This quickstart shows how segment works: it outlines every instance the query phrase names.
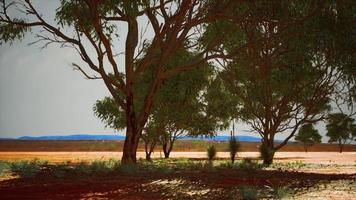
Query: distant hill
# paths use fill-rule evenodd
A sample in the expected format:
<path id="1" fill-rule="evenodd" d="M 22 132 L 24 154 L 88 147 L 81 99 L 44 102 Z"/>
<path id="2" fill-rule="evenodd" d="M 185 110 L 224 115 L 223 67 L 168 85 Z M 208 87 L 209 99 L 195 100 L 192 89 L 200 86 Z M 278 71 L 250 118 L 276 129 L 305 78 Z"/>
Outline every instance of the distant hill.
<path id="1" fill-rule="evenodd" d="M 84 135 L 77 135 L 57 136 L 23 136 L 16 139 L 20 140 L 124 140 L 126 136 L 114 135 L 86 135 L 82 134 Z M 231 136 L 226 136 L 222 135 L 224 136 L 206 137 L 184 137 L 180 139 L 183 140 L 198 140 L 217 141 L 228 141 L 230 137 Z M 249 136 L 236 136 L 239 141 L 248 142 L 260 142 L 261 140 L 260 138 Z"/>

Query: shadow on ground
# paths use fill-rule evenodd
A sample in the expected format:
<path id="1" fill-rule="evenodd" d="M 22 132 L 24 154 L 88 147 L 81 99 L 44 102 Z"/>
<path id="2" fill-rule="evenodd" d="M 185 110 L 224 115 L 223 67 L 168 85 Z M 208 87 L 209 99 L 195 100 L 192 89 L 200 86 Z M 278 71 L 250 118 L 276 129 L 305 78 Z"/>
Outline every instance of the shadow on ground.
<path id="1" fill-rule="evenodd" d="M 213 169 L 205 171 L 178 171 L 163 174 L 158 172 L 152 173 L 141 173 L 127 174 L 119 172 L 114 172 L 102 174 L 96 173 L 85 175 L 67 174 L 61 178 L 57 178 L 45 172 L 39 174 L 33 178 L 16 178 L 0 181 L 0 195 L 1 199 L 240 199 L 239 189 L 243 186 L 249 186 L 257 188 L 260 197 L 267 198 L 272 198 L 268 191 L 272 188 L 288 186 L 293 192 L 305 190 L 321 183 L 328 183 L 332 181 L 343 180 L 356 180 L 356 174 L 347 175 L 333 174 L 320 174 L 273 170 L 248 170 L 226 169 Z"/>

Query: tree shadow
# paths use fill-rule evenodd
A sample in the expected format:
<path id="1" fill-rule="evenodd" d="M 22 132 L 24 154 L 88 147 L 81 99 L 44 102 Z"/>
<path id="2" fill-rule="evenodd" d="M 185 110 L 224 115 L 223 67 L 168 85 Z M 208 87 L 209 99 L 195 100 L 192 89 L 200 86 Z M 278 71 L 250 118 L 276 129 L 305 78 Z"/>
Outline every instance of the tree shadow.
<path id="1" fill-rule="evenodd" d="M 135 174 L 125 174 L 117 172 L 104 174 L 96 173 L 83 176 L 68 174 L 61 178 L 57 178 L 45 173 L 32 178 L 16 178 L 5 180 L 0 182 L 0 195 L 1 199 L 168 199 L 166 198 L 175 199 L 182 196 L 186 199 L 193 199 L 198 197 L 188 193 L 190 191 L 200 191 L 207 190 L 208 192 L 197 194 L 202 199 L 219 199 L 223 198 L 228 199 L 232 189 L 247 185 L 262 188 L 266 186 L 272 187 L 281 186 L 287 186 L 295 191 L 312 187 L 318 184 L 338 180 L 355 180 L 356 174 L 320 174 L 288 171 L 272 170 L 247 170 L 225 169 L 213 169 L 210 171 L 179 171 L 168 174 L 146 172 Z"/>

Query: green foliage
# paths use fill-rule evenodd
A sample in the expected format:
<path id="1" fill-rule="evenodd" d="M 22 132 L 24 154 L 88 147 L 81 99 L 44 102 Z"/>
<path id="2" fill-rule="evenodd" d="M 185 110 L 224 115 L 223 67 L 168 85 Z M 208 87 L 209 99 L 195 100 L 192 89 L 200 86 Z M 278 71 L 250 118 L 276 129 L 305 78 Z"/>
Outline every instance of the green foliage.
<path id="1" fill-rule="evenodd" d="M 116 105 L 113 99 L 108 97 L 106 97 L 102 100 L 97 100 L 93 108 L 95 115 L 104 122 L 106 126 L 114 129 L 119 130 L 124 129 L 126 126 L 126 120 L 124 111 Z"/>
<path id="2" fill-rule="evenodd" d="M 120 165 L 119 161 L 114 159 L 111 159 L 107 161 L 99 160 L 95 160 L 89 163 L 85 162 L 81 162 L 78 164 L 74 166 L 73 171 L 78 174 L 89 174 L 94 173 L 103 174 L 115 171 L 116 170 L 120 167 Z"/>
<path id="3" fill-rule="evenodd" d="M 243 200 L 256 200 L 257 198 L 258 192 L 257 188 L 256 188 L 253 186 L 241 186 L 239 189 L 241 196 Z"/>
<path id="4" fill-rule="evenodd" d="M 21 40 L 26 35 L 24 34 L 30 30 L 30 28 L 21 24 L 25 23 L 25 20 L 21 19 L 14 19 L 13 21 L 17 23 L 18 24 L 14 24 L 4 23 L 0 22 L 0 40 L 4 41 L 5 43 L 10 42 L 10 43 L 15 40 Z M 1 42 L 0 42 L 1 45 L 3 43 Z"/>
<path id="5" fill-rule="evenodd" d="M 234 162 L 236 153 L 240 150 L 241 146 L 242 145 L 238 142 L 234 136 L 232 136 L 229 141 L 229 147 L 230 157 L 233 164 Z"/>
<path id="6" fill-rule="evenodd" d="M 328 122 L 326 126 L 327 131 L 326 135 L 330 138 L 328 142 L 333 142 L 346 143 L 347 140 L 352 140 L 355 136 L 355 131 L 354 133 L 355 127 L 355 123 L 354 125 L 355 120 L 353 118 L 349 117 L 346 114 L 340 113 L 329 114 Z"/>
<path id="7" fill-rule="evenodd" d="M 216 149 L 214 145 L 212 145 L 208 147 L 207 150 L 207 156 L 209 161 L 212 161 L 216 156 L 216 152 L 217 154 Z"/>
<path id="8" fill-rule="evenodd" d="M 19 175 L 20 177 L 27 178 L 32 178 L 36 176 L 41 170 L 44 165 L 48 165 L 46 161 L 41 161 L 36 159 L 32 161 L 23 161 L 15 162 L 11 164 L 11 171 L 15 174 Z"/>
<path id="9" fill-rule="evenodd" d="M 293 190 L 292 190 L 289 188 L 285 186 L 280 186 L 278 187 L 274 187 L 273 190 L 273 194 L 274 198 L 278 199 L 282 199 L 289 198 L 293 195 Z"/>
<path id="10" fill-rule="evenodd" d="M 241 162 L 237 164 L 237 168 L 240 169 L 249 171 L 250 170 L 254 170 L 261 169 L 262 167 L 262 165 L 258 163 L 259 162 L 253 160 L 249 158 L 244 158 Z"/>
<path id="11" fill-rule="evenodd" d="M 300 161 L 294 161 L 296 162 L 291 162 L 279 163 L 281 162 L 271 164 L 269 167 L 274 169 L 283 170 L 288 170 L 293 169 L 291 170 L 297 169 L 301 169 L 307 166 L 304 162 Z"/>
<path id="12" fill-rule="evenodd" d="M 10 165 L 11 166 L 8 162 L 0 161 L 0 177 L 1 177 L 5 176 L 10 169 Z"/>
<path id="13" fill-rule="evenodd" d="M 295 140 L 304 144 L 305 148 L 305 151 L 307 151 L 307 147 L 310 146 L 314 145 L 316 143 L 320 143 L 321 141 L 321 136 L 318 132 L 318 130 L 314 128 L 312 124 L 304 124 L 300 129 L 298 133 L 295 137 Z"/>

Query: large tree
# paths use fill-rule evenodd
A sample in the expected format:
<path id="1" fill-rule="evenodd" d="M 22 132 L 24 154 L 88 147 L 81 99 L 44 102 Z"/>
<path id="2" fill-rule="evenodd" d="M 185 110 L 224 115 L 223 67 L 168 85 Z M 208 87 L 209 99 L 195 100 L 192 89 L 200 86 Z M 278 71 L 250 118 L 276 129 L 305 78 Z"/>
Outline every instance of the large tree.
<path id="1" fill-rule="evenodd" d="M 203 63 L 204 67 L 194 69 L 189 72 L 179 74 L 165 81 L 155 97 L 151 113 L 142 136 L 146 149 L 146 155 L 148 160 L 150 160 L 150 156 L 154 148 L 159 141 L 162 145 L 165 158 L 168 158 L 176 140 L 185 136 L 202 136 L 200 135 L 210 136 L 214 135 L 217 129 L 225 128 L 228 124 L 229 114 L 227 101 L 220 99 L 225 95 L 221 87 L 220 89 L 221 84 L 216 78 L 213 67 L 207 63 Z M 107 97 L 102 100 L 97 101 L 94 107 L 95 114 L 108 126 L 118 130 L 126 128 L 125 121 L 124 112 L 117 109 L 112 98 Z M 144 98 L 145 93 L 148 88 L 147 86 L 152 80 L 152 74 L 148 70 L 143 77 L 143 79 L 137 86 L 137 98 Z M 179 63 L 183 63 L 189 60 L 194 55 L 190 52 L 183 50 L 177 53 L 169 62 L 169 66 L 173 66 Z M 136 102 L 141 102 L 140 99 Z"/>
<path id="2" fill-rule="evenodd" d="M 208 26 L 208 39 L 213 35 L 226 35 L 223 44 L 225 51 L 230 52 L 236 51 L 240 44 L 247 44 L 247 48 L 242 50 L 230 61 L 222 65 L 223 69 L 220 75 L 229 91 L 237 101 L 235 106 L 236 112 L 235 117 L 250 125 L 254 131 L 262 137 L 261 154 L 265 164 L 271 164 L 275 153 L 289 141 L 303 124 L 316 122 L 325 119 L 328 112 L 330 99 L 347 90 L 339 85 L 345 85 L 345 80 L 355 83 L 355 73 L 352 56 L 353 52 L 349 45 L 345 48 L 341 44 L 347 41 L 352 43 L 349 37 L 355 30 L 345 25 L 352 24 L 354 19 L 350 11 L 352 1 L 347 1 L 339 3 L 332 2 L 302 1 L 276 1 L 270 2 L 258 1 L 247 3 L 243 6 L 239 5 L 230 9 L 241 10 L 249 10 L 245 20 L 219 21 Z M 276 134 L 288 134 L 282 142 L 274 144 Z"/>
<path id="3" fill-rule="evenodd" d="M 299 129 L 298 133 L 295 137 L 295 140 L 303 144 L 305 152 L 309 151 L 308 150 L 308 147 L 310 147 L 317 143 L 321 143 L 321 136 L 318 132 L 318 130 L 314 128 L 312 124 L 305 124 Z"/>
<path id="4" fill-rule="evenodd" d="M 112 101 L 117 108 L 125 113 L 126 137 L 123 150 L 122 163 L 135 163 L 137 147 L 141 133 L 151 112 L 154 97 L 164 81 L 177 74 L 194 68 L 211 59 L 222 57 L 220 53 L 211 52 L 218 40 L 216 39 L 204 47 L 198 46 L 197 42 L 205 24 L 213 20 L 225 9 L 221 2 L 216 10 L 214 6 L 214 1 L 186 0 L 179 1 L 167 0 L 158 1 L 154 0 L 108 0 L 104 1 L 94 0 L 61 0 L 57 9 L 53 10 L 55 17 L 53 21 L 39 12 L 31 0 L 10 1 L 0 0 L 0 39 L 4 42 L 11 42 L 17 39 L 22 39 L 26 33 L 32 34 L 36 38 L 35 42 L 43 42 L 45 47 L 50 44 L 58 44 L 62 47 L 70 47 L 76 50 L 78 54 L 85 64 L 73 63 L 73 67 L 81 72 L 87 79 L 102 79 L 112 96 Z M 136 93 L 134 89 L 143 73 L 152 67 L 156 66 L 153 72 L 153 79 L 145 93 L 142 102 L 136 102 Z M 168 69 L 167 64 L 171 57 L 184 45 L 188 45 L 190 51 L 195 52 L 195 56 L 190 61 L 178 66 L 172 66 Z M 119 40 L 124 40 L 123 48 L 124 52 L 123 58 L 118 56 L 120 52 Z M 150 30 L 150 34 L 144 34 L 146 30 Z"/>
<path id="5" fill-rule="evenodd" d="M 327 134 L 326 134 L 329 138 L 329 142 L 337 142 L 339 146 L 339 152 L 342 153 L 344 145 L 345 145 L 347 141 L 352 141 L 355 137 L 356 139 L 355 128 L 355 119 L 352 118 L 342 113 L 334 113 L 329 115 L 327 126 L 326 125 L 327 130 Z"/>

